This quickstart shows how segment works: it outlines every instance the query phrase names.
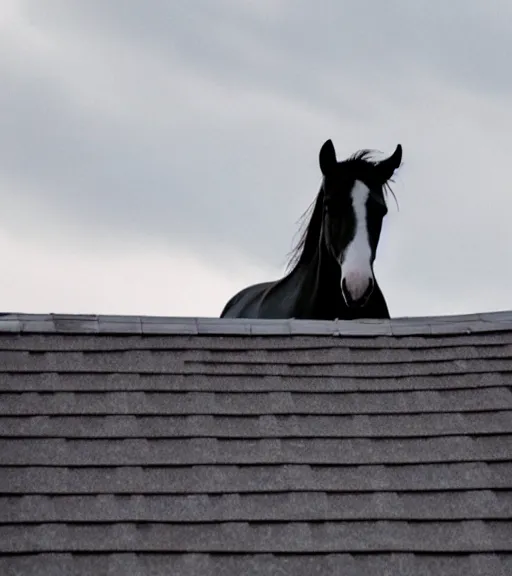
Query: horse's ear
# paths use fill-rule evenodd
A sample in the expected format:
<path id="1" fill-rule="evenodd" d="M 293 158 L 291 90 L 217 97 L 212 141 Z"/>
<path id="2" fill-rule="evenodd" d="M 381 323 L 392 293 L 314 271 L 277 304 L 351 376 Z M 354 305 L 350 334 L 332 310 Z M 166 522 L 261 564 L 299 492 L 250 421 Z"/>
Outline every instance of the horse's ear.
<path id="1" fill-rule="evenodd" d="M 385 159 L 378 164 L 378 168 L 382 178 L 384 182 L 388 181 L 393 175 L 396 169 L 400 166 L 402 158 L 402 147 L 399 143 L 391 156 Z"/>
<path id="2" fill-rule="evenodd" d="M 336 152 L 333 143 L 329 138 L 322 146 L 319 155 L 319 159 L 320 167 L 321 171 L 324 176 L 328 174 L 337 163 Z"/>

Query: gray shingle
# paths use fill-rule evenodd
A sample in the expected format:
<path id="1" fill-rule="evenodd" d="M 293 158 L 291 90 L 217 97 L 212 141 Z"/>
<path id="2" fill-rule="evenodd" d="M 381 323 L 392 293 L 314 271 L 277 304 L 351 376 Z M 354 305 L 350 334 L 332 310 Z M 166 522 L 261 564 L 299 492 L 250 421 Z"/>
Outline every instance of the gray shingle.
<path id="1" fill-rule="evenodd" d="M 113 352 L 141 350 L 170 350 L 177 352 L 211 351 L 215 352 L 238 351 L 267 351 L 274 352 L 313 351 L 322 352 L 332 350 L 346 349 L 352 351 L 409 351 L 422 350 L 424 354 L 440 349 L 477 347 L 481 349 L 491 346 L 504 346 L 512 344 L 512 331 L 493 332 L 477 334 L 457 334 L 449 336 L 401 336 L 400 338 L 379 336 L 338 337 L 322 335 L 314 336 L 296 336 L 283 338 L 282 336 L 252 336 L 246 339 L 236 335 L 208 336 L 204 335 L 198 336 L 179 332 L 172 335 L 147 335 L 142 339 L 136 329 L 120 334 L 102 334 L 100 338 L 90 334 L 72 335 L 61 333 L 52 334 L 51 341 L 45 333 L 23 334 L 22 338 L 13 338 L 9 330 L 0 330 L 0 350 L 61 351 L 96 351 Z M 136 317 L 116 321 L 124 326 L 138 326 Z M 99 325 L 104 317 L 100 317 Z"/>
<path id="2" fill-rule="evenodd" d="M 437 520 L 470 520 L 507 519 L 512 516 L 512 491 L 501 491 L 482 490 L 472 491 L 429 493 L 425 492 L 397 494 L 393 492 L 357 493 L 291 492 L 287 493 L 241 494 L 147 495 L 41 496 L 0 496 L 0 523 L 89 522 L 219 522 L 236 521 L 247 522 L 278 521 L 282 522 L 301 521 L 398 520 L 414 521 Z"/>
<path id="3" fill-rule="evenodd" d="M 117 334 L 115 335 L 124 334 L 142 334 L 142 323 L 140 318 L 134 317 L 103 316 L 99 316 L 97 323 L 97 331 L 102 334 Z"/>
<path id="4" fill-rule="evenodd" d="M 171 493 L 182 494 L 209 493 L 215 494 L 305 491 L 338 492 L 408 491 L 497 490 L 511 489 L 512 462 L 475 462 L 458 464 L 336 466 L 280 465 L 237 466 L 231 465 L 219 466 L 215 465 L 159 467 L 152 466 L 64 467 L 25 466 L 19 467 L 0 466 L 0 492 L 7 494 L 92 494 L 96 493 L 149 494 Z"/>
<path id="5" fill-rule="evenodd" d="M 97 333 L 98 331 L 99 325 L 97 316 L 93 315 L 66 315 L 63 314 L 59 315 L 53 315 L 53 320 L 56 332 L 87 333 Z"/>
<path id="6" fill-rule="evenodd" d="M 512 359 L 510 350 L 502 349 L 500 353 L 490 351 L 490 357 L 461 357 L 451 355 L 456 359 L 446 360 L 403 358 L 396 357 L 388 360 L 376 358 L 373 362 L 363 360 L 335 359 L 314 362 L 299 354 L 288 354 L 279 362 L 263 360 L 268 354 L 260 354 L 258 358 L 244 360 L 242 355 L 222 357 L 215 360 L 195 359 L 184 354 L 170 354 L 164 350 L 155 351 L 147 350 L 123 351 L 107 353 L 79 352 L 51 352 L 36 354 L 25 351 L 0 351 L 0 371 L 5 372 L 59 372 L 165 374 L 223 374 L 250 375 L 256 371 L 261 376 L 356 378 L 389 378 L 411 376 L 477 374 L 488 372 L 512 372 Z"/>
<path id="7" fill-rule="evenodd" d="M 180 318 L 176 317 L 172 318 L 166 317 L 154 317 L 150 318 L 141 318 L 141 325 L 142 333 L 146 335 L 163 334 L 197 335 L 198 333 L 197 319 L 187 318 Z"/>
<path id="8" fill-rule="evenodd" d="M 512 552 L 511 526 L 508 522 L 475 520 L 458 522 L 430 522 L 370 521 L 307 523 L 302 522 L 255 524 L 243 522 L 196 524 L 151 523 L 79 524 L 0 525 L 0 548 L 4 553 L 43 552 L 89 552 L 93 551 L 168 552 L 186 552 L 235 553 L 254 552 L 279 553 L 348 552 L 352 553 L 385 552 L 421 552 L 425 553 L 466 552 Z"/>
<path id="9" fill-rule="evenodd" d="M 279 392 L 329 392 L 333 393 L 348 392 L 388 392 L 395 391 L 476 389 L 480 390 L 491 387 L 512 386 L 512 373 L 492 372 L 477 374 L 432 376 L 411 376 L 392 378 L 334 378 L 259 376 L 256 372 L 241 378 L 235 375 L 177 375 L 96 373 L 4 373 L 0 372 L 0 392 L 75 392 L 133 391 L 156 392 Z"/>
<path id="10" fill-rule="evenodd" d="M 135 392 L 51 393 L 1 394 L 0 415 L 12 416 L 55 415 L 109 415 L 114 414 L 193 415 L 241 415 L 298 414 L 341 415 L 475 412 L 512 410 L 512 393 L 508 387 L 494 387 L 494 388 L 379 393 L 335 393 L 329 394 L 277 392 L 263 393 L 191 392 L 187 393 L 171 392 Z"/>
<path id="11" fill-rule="evenodd" d="M 323 465 L 406 464 L 445 462 L 501 461 L 509 459 L 512 443 L 512 436 L 493 435 L 480 437 L 458 436 L 440 438 L 404 439 L 252 439 L 248 440 L 204 438 L 180 439 L 99 439 L 93 440 L 67 439 L 0 439 L 0 452 L 3 464 L 8 466 L 28 464 L 33 465 L 83 466 L 122 465 L 142 466 L 147 465 L 197 465 L 214 463 L 219 464 L 275 464 L 279 463 Z"/>
<path id="12" fill-rule="evenodd" d="M 444 576 L 509 576 L 512 572 L 511 556 L 494 554 L 442 555 L 417 555 L 413 553 L 357 555 L 334 553 L 296 556 L 268 554 L 253 555 L 241 554 L 234 555 L 224 554 L 144 554 L 116 553 L 94 555 L 46 554 L 0 558 L 0 572 L 7 575 L 40 576 L 46 574 L 53 576 L 133 576 L 195 576 L 199 574 L 211 576 L 279 576 L 357 576 Z"/>
<path id="13" fill-rule="evenodd" d="M 512 434 L 512 411 L 495 411 L 491 419 L 487 412 L 401 414 L 344 416 L 298 415 L 228 416 L 196 415 L 160 416 L 145 415 L 111 416 L 50 416 L 6 417 L 0 418 L 0 436 L 9 437 L 121 438 L 170 438 L 174 437 L 261 438 L 275 437 L 322 438 L 388 438 L 463 435 Z"/>
<path id="14" fill-rule="evenodd" d="M 183 356 L 183 361 L 190 362 L 222 364 L 244 363 L 249 365 L 266 364 L 288 364 L 321 366 L 326 365 L 342 365 L 375 364 L 380 365 L 384 363 L 395 364 L 413 363 L 422 364 L 434 362 L 476 359 L 510 359 L 512 351 L 512 345 L 501 343 L 484 347 L 470 346 L 459 346 L 419 349 L 380 348 L 374 349 L 368 348 L 332 347 L 321 349 L 289 349 L 283 350 L 261 349 L 229 350 L 198 349 L 179 351 L 175 352 L 176 357 Z M 158 350 L 152 350 L 154 355 Z"/>
<path id="15" fill-rule="evenodd" d="M 420 576 L 508 576 L 512 571 L 512 312 L 487 315 L 357 322 L 231 321 L 216 319 L 41 315 L 4 315 L 0 320 L 0 573 L 139 575 L 234 574 L 312 574 Z"/>

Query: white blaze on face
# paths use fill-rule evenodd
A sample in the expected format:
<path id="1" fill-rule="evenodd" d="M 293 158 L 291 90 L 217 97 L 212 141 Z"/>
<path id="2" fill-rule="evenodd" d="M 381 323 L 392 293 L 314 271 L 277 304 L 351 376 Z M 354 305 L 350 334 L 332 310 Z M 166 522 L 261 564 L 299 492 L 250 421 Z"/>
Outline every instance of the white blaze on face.
<path id="1" fill-rule="evenodd" d="M 350 295 L 353 301 L 358 301 L 365 293 L 373 276 L 371 265 L 371 250 L 367 231 L 366 216 L 366 203 L 369 193 L 369 188 L 362 182 L 356 179 L 352 192 L 352 202 L 355 219 L 355 229 L 353 238 L 345 250 L 343 262 L 340 262 L 342 269 L 342 273 L 341 282 L 345 281 L 346 288 Z"/>

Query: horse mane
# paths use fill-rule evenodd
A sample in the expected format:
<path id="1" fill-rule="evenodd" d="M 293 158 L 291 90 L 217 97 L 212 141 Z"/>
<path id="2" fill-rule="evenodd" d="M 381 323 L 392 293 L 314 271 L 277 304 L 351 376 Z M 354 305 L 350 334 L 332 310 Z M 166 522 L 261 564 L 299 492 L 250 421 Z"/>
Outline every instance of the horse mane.
<path id="1" fill-rule="evenodd" d="M 302 221 L 303 228 L 298 241 L 294 248 L 290 251 L 287 270 L 291 270 L 300 263 L 308 262 L 312 259 L 316 252 L 322 224 L 322 214 L 324 191 L 322 186 L 315 199 L 301 216 L 299 221 Z M 303 225 L 309 215 L 307 225 Z"/>
<path id="2" fill-rule="evenodd" d="M 377 160 L 373 157 L 376 151 L 368 149 L 364 149 L 358 151 L 348 158 L 347 162 L 362 163 L 368 164 L 374 167 L 382 160 Z M 394 179 L 390 178 L 389 180 L 384 183 L 382 187 L 384 195 L 384 203 L 388 192 L 394 197 L 398 210 L 398 202 L 393 190 L 390 184 L 390 182 L 394 183 Z"/>
<path id="3" fill-rule="evenodd" d="M 301 216 L 299 220 L 301 224 L 302 231 L 294 248 L 290 251 L 287 271 L 291 270 L 298 265 L 302 263 L 309 263 L 314 256 L 319 246 L 319 238 L 322 225 L 322 212 L 324 192 L 322 185 L 315 199 Z M 356 152 L 343 162 L 345 163 L 368 164 L 373 167 L 377 165 L 379 161 L 374 158 L 375 151 L 367 149 L 363 149 Z M 393 196 L 398 206 L 398 202 L 389 182 L 395 182 L 392 178 L 383 184 L 384 198 L 389 191 Z M 303 225 L 307 218 L 307 225 Z"/>

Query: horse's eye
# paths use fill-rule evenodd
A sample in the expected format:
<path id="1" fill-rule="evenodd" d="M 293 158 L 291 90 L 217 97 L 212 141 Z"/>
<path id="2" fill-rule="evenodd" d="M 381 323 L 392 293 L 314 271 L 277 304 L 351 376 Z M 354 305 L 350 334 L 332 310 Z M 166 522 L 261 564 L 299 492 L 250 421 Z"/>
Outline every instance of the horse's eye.
<path id="1" fill-rule="evenodd" d="M 380 197 L 376 194 L 371 192 L 370 195 L 372 201 L 372 205 L 375 210 L 380 213 L 385 215 L 388 211 L 386 203 L 383 198 Z"/>

